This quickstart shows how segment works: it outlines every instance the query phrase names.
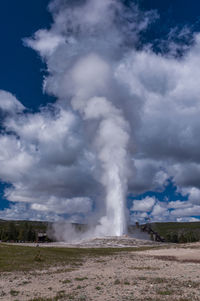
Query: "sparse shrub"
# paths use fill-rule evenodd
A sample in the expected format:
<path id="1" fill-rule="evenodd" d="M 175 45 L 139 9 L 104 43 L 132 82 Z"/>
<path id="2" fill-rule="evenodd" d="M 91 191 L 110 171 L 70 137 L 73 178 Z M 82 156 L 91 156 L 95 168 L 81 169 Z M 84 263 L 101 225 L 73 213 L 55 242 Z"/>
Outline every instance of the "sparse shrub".
<path id="1" fill-rule="evenodd" d="M 154 284 L 159 284 L 164 282 L 167 280 L 163 278 L 158 278 L 160 277 L 156 278 L 153 278 L 151 282 L 156 283 Z"/>
<path id="2" fill-rule="evenodd" d="M 7 294 L 3 291 L 1 291 L 0 296 L 1 297 L 5 296 Z"/>
<path id="3" fill-rule="evenodd" d="M 44 261 L 44 258 L 42 256 L 40 251 L 38 251 L 34 258 L 35 261 L 40 262 Z"/>
<path id="4" fill-rule="evenodd" d="M 130 282 L 126 280 L 124 281 L 124 285 L 130 285 Z"/>
<path id="5" fill-rule="evenodd" d="M 61 282 L 64 284 L 71 283 L 71 281 L 72 280 L 66 279 Z"/>
<path id="6" fill-rule="evenodd" d="M 101 290 L 101 287 L 97 286 L 96 285 L 96 290 Z"/>
<path id="7" fill-rule="evenodd" d="M 12 289 L 10 291 L 10 295 L 13 296 L 18 296 L 19 293 L 20 292 Z"/>
<path id="8" fill-rule="evenodd" d="M 118 279 L 117 278 L 114 282 L 115 286 L 116 285 L 120 284 L 120 280 Z"/>
<path id="9" fill-rule="evenodd" d="M 58 291 L 56 295 L 53 299 L 53 301 L 56 301 L 62 299 L 66 297 L 65 291 L 63 290 L 59 291 Z"/>
<path id="10" fill-rule="evenodd" d="M 167 290 L 163 291 L 157 291 L 157 294 L 165 296 L 166 295 L 172 295 L 173 293 L 173 291 Z"/>
<path id="11" fill-rule="evenodd" d="M 37 298 L 37 297 L 28 301 L 52 301 L 52 297 L 51 299 L 49 298 L 45 298 L 39 297 Z"/>
<path id="12" fill-rule="evenodd" d="M 142 276 L 142 277 L 137 278 L 140 280 L 146 280 L 148 278 Z"/>
<path id="13" fill-rule="evenodd" d="M 87 301 L 87 296 L 83 295 L 81 297 L 80 295 L 77 301 Z"/>
<path id="14" fill-rule="evenodd" d="M 89 279 L 86 277 L 80 277 L 82 278 L 76 277 L 75 280 L 77 281 L 81 281 Z"/>

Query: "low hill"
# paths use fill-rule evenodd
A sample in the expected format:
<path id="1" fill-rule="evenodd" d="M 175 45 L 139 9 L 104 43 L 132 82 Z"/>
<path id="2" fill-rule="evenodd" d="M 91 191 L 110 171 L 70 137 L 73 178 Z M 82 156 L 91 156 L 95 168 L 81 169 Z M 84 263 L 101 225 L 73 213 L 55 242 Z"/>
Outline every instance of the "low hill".
<path id="1" fill-rule="evenodd" d="M 165 239 L 166 242 L 183 243 L 200 241 L 200 222 L 184 222 L 167 222 L 163 223 L 152 223 L 150 224 L 152 229 Z"/>

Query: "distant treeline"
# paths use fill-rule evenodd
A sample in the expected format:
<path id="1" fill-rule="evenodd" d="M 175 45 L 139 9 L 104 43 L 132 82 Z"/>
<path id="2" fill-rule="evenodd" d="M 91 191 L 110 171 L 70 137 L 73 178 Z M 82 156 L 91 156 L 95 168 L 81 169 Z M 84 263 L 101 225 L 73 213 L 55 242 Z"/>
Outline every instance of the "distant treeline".
<path id="1" fill-rule="evenodd" d="M 152 223 L 151 225 L 152 229 L 159 233 L 165 240 L 167 242 L 178 243 L 182 243 L 195 242 L 200 241 L 200 222 L 189 222 L 185 223 L 175 222 L 169 222 L 167 223 Z"/>
<path id="2" fill-rule="evenodd" d="M 7 241 L 14 242 L 34 242 L 38 241 L 38 236 L 43 236 L 40 234 L 44 233 L 44 235 L 46 235 L 48 224 L 44 222 L 21 221 L 8 221 L 0 220 L 0 240 L 4 242 L 9 242 Z M 44 236 L 44 240 L 47 241 L 49 240 L 47 236 Z"/>
<path id="3" fill-rule="evenodd" d="M 150 238 L 156 240 L 160 236 L 165 242 L 180 243 L 184 243 L 200 241 L 200 222 L 191 222 L 185 223 L 171 222 L 166 223 L 152 223 L 144 225 L 139 226 L 139 224 L 135 226 L 133 225 L 129 226 L 129 230 L 133 235 L 137 228 L 140 228 L 142 232 L 146 225 L 146 228 L 150 227 L 153 231 L 148 231 Z M 52 224 L 47 222 L 29 221 L 10 221 L 0 220 L 0 240 L 4 242 L 20 242 L 53 241 L 48 236 L 49 230 Z M 88 225 L 75 224 L 71 224 L 75 229 L 80 232 L 86 231 Z M 157 234 L 158 237 L 156 237 L 153 233 Z"/>

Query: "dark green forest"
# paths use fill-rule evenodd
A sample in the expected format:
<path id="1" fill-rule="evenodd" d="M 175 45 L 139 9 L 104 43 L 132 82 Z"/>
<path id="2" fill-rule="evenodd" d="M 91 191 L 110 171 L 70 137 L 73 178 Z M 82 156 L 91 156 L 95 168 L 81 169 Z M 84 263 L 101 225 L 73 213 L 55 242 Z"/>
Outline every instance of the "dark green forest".
<path id="1" fill-rule="evenodd" d="M 42 236 L 42 234 L 46 234 L 48 227 L 48 223 L 44 222 L 30 221 L 10 221 L 0 220 L 0 240 L 4 242 L 9 242 L 7 241 L 14 242 L 34 242 L 38 241 L 38 236 Z M 49 241 L 48 237 L 46 237 L 45 241 Z"/>
<path id="2" fill-rule="evenodd" d="M 179 243 L 187 243 L 200 241 L 200 222 L 181 222 L 183 223 L 177 222 L 167 222 L 165 223 L 152 223 L 151 225 L 152 229 L 165 239 L 166 242 Z"/>

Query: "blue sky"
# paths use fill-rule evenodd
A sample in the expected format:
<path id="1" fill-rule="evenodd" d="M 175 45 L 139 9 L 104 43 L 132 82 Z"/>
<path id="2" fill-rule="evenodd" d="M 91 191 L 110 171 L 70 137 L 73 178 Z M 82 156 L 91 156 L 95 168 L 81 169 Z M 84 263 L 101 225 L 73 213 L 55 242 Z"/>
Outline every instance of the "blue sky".
<path id="1" fill-rule="evenodd" d="M 164 110 L 173 110 L 173 104 L 168 107 L 164 102 L 170 97 L 187 108 L 196 107 L 198 113 L 198 84 L 194 84 L 198 79 L 198 73 L 194 72 L 193 84 L 189 83 L 198 54 L 198 37 L 194 34 L 200 32 L 200 4 L 196 1 L 168 1 L 150 0 L 126 1 L 126 11 L 123 10 L 126 33 L 120 44 L 114 47 L 116 30 L 113 25 L 112 32 L 106 36 L 113 44 L 104 45 L 103 40 L 98 46 L 92 43 L 86 34 L 81 32 L 79 41 L 76 33 L 71 38 L 80 42 L 81 50 L 68 40 L 70 50 L 65 50 L 63 44 L 67 36 L 63 28 L 59 28 L 55 20 L 57 15 L 56 9 L 62 13 L 61 3 L 49 11 L 47 7 L 50 1 L 44 0 L 21 1 L 14 3 L 10 0 L 1 4 L 0 19 L 0 34 L 3 41 L 0 50 L 0 89 L 12 94 L 2 94 L 0 106 L 2 131 L 0 152 L 2 165 L 0 188 L 0 217 L 22 219 L 57 219 L 63 214 L 78 220 L 91 215 L 92 208 L 100 206 L 99 198 L 103 191 L 96 179 L 99 169 L 93 175 L 90 171 L 99 167 L 92 150 L 87 155 L 88 147 L 85 141 L 90 141 L 90 129 L 86 134 L 82 134 L 83 122 L 78 120 L 80 112 L 75 116 L 68 116 L 74 111 L 68 101 L 73 93 L 67 79 L 65 86 L 59 78 L 67 76 L 63 73 L 70 68 L 70 55 L 74 61 L 74 52 L 80 53 L 79 58 L 94 46 L 94 51 L 109 60 L 112 52 L 116 54 L 116 60 L 110 64 L 116 67 L 115 75 L 120 73 L 117 80 L 122 85 L 129 86 L 130 94 L 119 88 L 123 97 L 133 99 L 132 109 L 135 113 L 130 117 L 127 112 L 129 104 L 124 104 L 122 110 L 131 127 L 130 135 L 131 145 L 127 155 L 134 163 L 131 169 L 133 173 L 128 187 L 127 198 L 131 221 L 143 221 L 148 217 L 157 221 L 176 220 L 195 220 L 200 218 L 200 189 L 198 182 L 199 173 L 198 142 L 198 134 L 199 125 L 196 115 L 185 115 L 185 111 L 167 115 Z M 190 71 L 182 76 L 183 85 L 188 82 L 188 89 L 179 92 L 181 84 L 177 84 L 177 94 L 173 94 L 170 87 L 178 81 L 175 76 L 172 83 L 170 74 L 179 74 L 183 67 Z M 38 139 L 40 128 L 35 126 L 41 122 L 41 127 L 49 128 L 50 133 L 44 133 Z M 14 103 L 9 113 L 3 106 L 6 99 Z M 69 127 L 70 137 L 59 132 L 61 127 Z M 14 115 L 13 108 L 19 106 L 20 102 L 25 108 L 23 114 L 21 109 Z M 134 18 L 139 18 L 140 28 L 135 23 L 131 28 L 128 18 L 134 23 Z M 60 170 L 74 165 L 74 170 L 69 173 Z M 126 35 L 131 38 L 128 51 L 123 45 L 127 44 Z M 37 194 L 32 198 L 34 190 L 41 192 L 41 201 Z M 137 13 L 130 6 L 134 3 L 138 4 Z M 153 64 L 160 64 L 161 68 L 154 71 Z M 48 30 L 51 35 L 50 47 L 47 40 Z M 33 35 L 40 29 L 44 30 L 42 35 Z M 98 39 L 103 37 L 97 25 Z M 151 99 L 151 103 L 142 104 L 146 98 Z M 55 171 L 56 180 L 48 176 Z M 144 115 L 154 106 L 150 116 Z M 52 133 L 52 140 L 48 137 L 48 143 L 43 141 Z M 11 157 L 15 158 L 15 162 L 10 167 Z M 182 95 L 191 95 L 191 103 L 189 97 L 183 99 Z M 53 123 L 55 114 L 59 114 L 59 118 Z M 54 149 L 56 143 L 64 148 Z M 8 155 L 3 153 L 3 149 L 8 148 Z M 181 56 L 187 58 L 178 64 Z M 37 164 L 42 165 L 42 170 L 36 168 Z M 66 20 L 71 14 L 66 10 Z M 42 91 L 45 76 L 45 92 Z M 37 173 L 42 175 L 41 179 L 37 179 Z M 72 140 L 73 146 L 66 149 Z M 179 132 L 183 135 L 179 141 Z M 140 91 L 134 92 L 141 85 Z M 60 107 L 65 111 L 59 113 Z M 56 103 L 56 107 L 48 105 Z M 47 152 L 51 147 L 53 152 Z M 60 203 L 58 210 L 54 209 Z M 8 168 L 9 174 L 4 171 Z M 71 208 L 65 211 L 64 207 Z M 37 150 L 36 155 L 32 149 Z M 66 113 L 67 108 L 70 114 Z"/>
<path id="2" fill-rule="evenodd" d="M 48 27 L 52 19 L 46 8 L 49 1 L 39 1 L 39 0 L 27 2 L 22 0 L 21 2 L 5 1 L 1 3 L 0 22 L 1 22 L 0 33 L 3 41 L 0 52 L 1 52 L 0 60 L 1 68 L 0 79 L 1 85 L 1 89 L 8 90 L 17 96 L 27 107 L 37 109 L 42 104 L 47 103 L 47 96 L 44 96 L 41 89 L 41 84 L 43 75 L 42 71 L 44 67 L 36 53 L 23 46 L 22 38 L 32 35 L 38 28 Z"/>

